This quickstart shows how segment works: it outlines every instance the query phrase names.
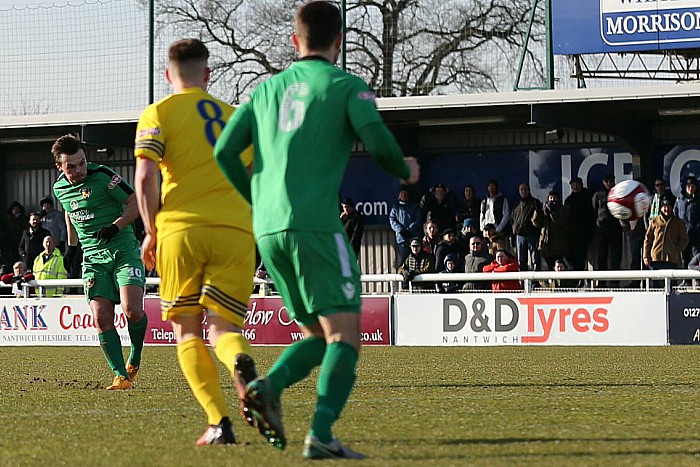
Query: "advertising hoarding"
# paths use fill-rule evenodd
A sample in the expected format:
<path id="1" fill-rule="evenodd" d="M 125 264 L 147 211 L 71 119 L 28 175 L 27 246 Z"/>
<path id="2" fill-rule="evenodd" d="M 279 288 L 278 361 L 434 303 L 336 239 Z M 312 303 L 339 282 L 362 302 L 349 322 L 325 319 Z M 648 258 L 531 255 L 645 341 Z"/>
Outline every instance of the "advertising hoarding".
<path id="1" fill-rule="evenodd" d="M 571 55 L 576 54 L 608 53 L 679 49 L 700 47 L 700 4 L 695 0 L 595 0 L 591 1 L 569 0 L 551 0 L 553 50 L 555 54 Z"/>
<path id="2" fill-rule="evenodd" d="M 691 344 L 696 345 L 700 344 L 700 293 L 675 293 L 668 296 L 668 319 L 669 333 L 668 338 L 670 344 Z"/>
<path id="3" fill-rule="evenodd" d="M 38 299 L 0 299 L 0 346 L 21 346 L 42 345 L 65 346 L 100 346 L 89 305 L 83 298 L 64 298 Z M 280 298 L 275 297 L 251 298 L 247 313 L 244 334 L 254 345 L 287 345 L 304 338 L 296 322 L 290 320 Z M 362 298 L 362 310 L 361 337 L 363 345 L 390 345 L 391 333 L 389 312 L 390 300 L 388 295 Z M 145 308 L 149 323 L 144 343 L 152 345 L 175 345 L 175 337 L 170 322 L 161 321 L 159 298 L 145 298 Z M 123 345 L 130 345 L 127 329 L 127 319 L 121 308 L 117 306 L 115 316 L 115 327 L 120 336 Z M 207 341 L 208 329 L 205 319 L 202 337 Z"/>
<path id="4" fill-rule="evenodd" d="M 661 292 L 640 292 L 636 293 L 536 294 L 526 296 L 517 294 L 486 294 L 400 295 L 396 298 L 395 328 L 396 345 L 417 346 L 484 346 L 507 345 L 663 345 L 667 344 L 666 309 L 665 295 Z"/>

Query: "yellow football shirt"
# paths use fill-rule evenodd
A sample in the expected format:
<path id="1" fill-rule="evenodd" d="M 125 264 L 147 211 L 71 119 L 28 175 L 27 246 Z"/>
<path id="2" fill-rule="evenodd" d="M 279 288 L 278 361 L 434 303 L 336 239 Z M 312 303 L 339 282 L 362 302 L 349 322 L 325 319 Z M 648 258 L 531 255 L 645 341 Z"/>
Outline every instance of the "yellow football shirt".
<path id="1" fill-rule="evenodd" d="M 193 225 L 204 226 L 232 226 L 252 233 L 251 208 L 238 191 L 233 188 L 220 169 L 213 156 L 213 146 L 235 108 L 217 99 L 198 87 L 194 87 L 166 97 L 146 108 L 141 115 L 137 127 L 135 142 L 135 157 L 144 157 L 158 163 L 162 176 L 161 193 L 161 208 L 156 217 L 156 227 L 161 238 L 175 231 L 181 230 Z M 251 146 L 241 156 L 244 165 L 248 166 L 252 163 L 253 151 Z"/>

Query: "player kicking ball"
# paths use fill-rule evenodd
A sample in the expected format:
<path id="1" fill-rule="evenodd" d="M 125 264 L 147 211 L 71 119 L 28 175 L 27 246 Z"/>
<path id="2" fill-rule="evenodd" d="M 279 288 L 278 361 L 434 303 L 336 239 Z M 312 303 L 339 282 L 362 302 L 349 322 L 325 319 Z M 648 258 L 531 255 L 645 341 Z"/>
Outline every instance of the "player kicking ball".
<path id="1" fill-rule="evenodd" d="M 83 249 L 82 277 L 84 285 L 84 292 L 96 324 L 100 344 L 104 355 L 115 376 L 108 390 L 123 390 L 131 388 L 141 363 L 141 357 L 148 321 L 143 308 L 145 276 L 138 243 L 130 224 L 138 217 L 138 208 L 134 190 L 117 174 L 106 166 L 89 163 L 80 141 L 71 134 L 57 139 L 51 149 L 55 164 L 61 173 L 53 187 L 55 195 L 65 212 L 68 240 L 67 259 L 76 253 L 78 239 Z M 128 320 L 128 331 L 131 341 L 130 356 L 125 366 L 120 337 L 114 326 L 115 305 L 120 304 Z"/>
<path id="2" fill-rule="evenodd" d="M 366 456 L 343 445 L 333 434 L 332 428 L 347 402 L 355 382 L 355 371 L 360 349 L 360 273 L 356 258 L 338 216 L 337 194 L 354 143 L 359 137 L 381 166 L 392 174 L 411 183 L 418 181 L 419 167 L 414 159 L 404 160 L 402 151 L 384 124 L 375 106 L 374 95 L 362 80 L 335 67 L 342 39 L 340 10 L 329 1 L 311 1 L 296 11 L 293 42 L 301 58 L 288 69 L 258 86 L 228 122 L 215 148 L 215 157 L 231 182 L 252 204 L 254 228 L 260 254 L 292 318 L 297 319 L 305 338 L 286 348 L 264 378 L 259 378 L 248 384 L 246 402 L 253 411 L 262 434 L 275 447 L 284 449 L 286 442 L 281 412 L 280 397 L 284 389 L 307 377 L 312 369 L 320 365 L 315 410 L 311 427 L 304 441 L 303 456 L 310 459 L 361 458 Z M 255 149 L 252 179 L 241 161 L 240 153 L 252 143 Z"/>

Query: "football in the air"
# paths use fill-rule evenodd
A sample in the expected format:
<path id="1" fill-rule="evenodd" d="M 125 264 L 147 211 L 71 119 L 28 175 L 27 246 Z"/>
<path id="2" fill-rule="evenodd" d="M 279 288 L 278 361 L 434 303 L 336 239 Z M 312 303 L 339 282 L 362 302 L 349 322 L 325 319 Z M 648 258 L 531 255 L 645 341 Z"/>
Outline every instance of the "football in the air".
<path id="1" fill-rule="evenodd" d="M 639 182 L 632 180 L 625 180 L 613 186 L 608 195 L 607 202 L 608 209 L 613 216 L 618 219 L 631 221 L 641 218 L 649 209 L 651 198 L 649 193 L 644 185 Z"/>

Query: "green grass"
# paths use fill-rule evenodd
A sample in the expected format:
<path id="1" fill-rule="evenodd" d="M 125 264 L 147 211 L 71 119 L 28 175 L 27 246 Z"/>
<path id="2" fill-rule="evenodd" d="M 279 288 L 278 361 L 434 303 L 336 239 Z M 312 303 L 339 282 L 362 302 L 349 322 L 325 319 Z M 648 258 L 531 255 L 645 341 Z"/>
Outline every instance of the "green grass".
<path id="1" fill-rule="evenodd" d="M 362 465 L 394 466 L 513 465 L 697 465 L 700 460 L 699 348 L 685 347 L 600 347 L 364 348 L 356 388 L 335 432 L 346 444 L 371 456 Z M 299 465 L 301 459 L 301 444 L 311 418 L 316 375 L 285 392 L 283 402 L 289 447 L 282 453 L 266 445 L 256 431 L 244 425 L 235 407 L 234 425 L 240 445 L 197 447 L 193 443 L 205 429 L 205 419 L 180 373 L 173 347 L 147 347 L 136 390 L 111 393 L 103 389 L 112 379 L 98 348 L 1 347 L 0 356 L 0 466 L 32 465 L 141 466 Z M 281 348 L 255 348 L 259 369 L 268 369 Z M 234 402 L 234 388 L 221 367 L 222 380 L 230 403 Z"/>

